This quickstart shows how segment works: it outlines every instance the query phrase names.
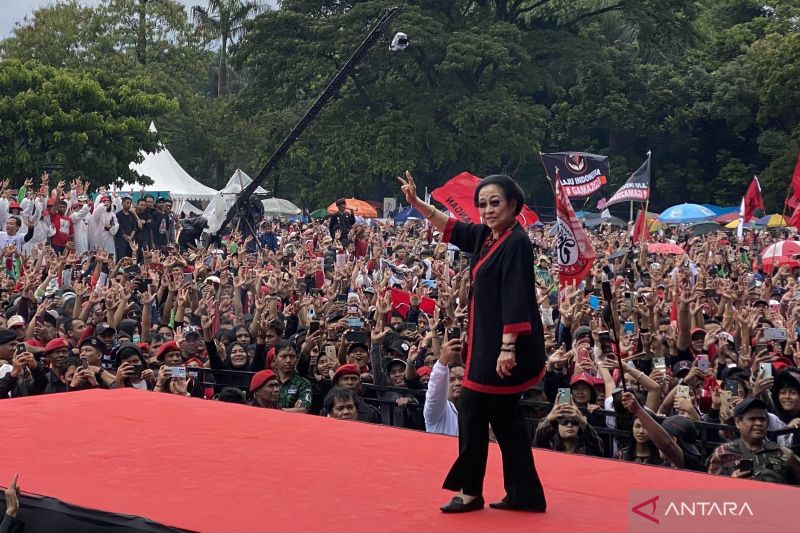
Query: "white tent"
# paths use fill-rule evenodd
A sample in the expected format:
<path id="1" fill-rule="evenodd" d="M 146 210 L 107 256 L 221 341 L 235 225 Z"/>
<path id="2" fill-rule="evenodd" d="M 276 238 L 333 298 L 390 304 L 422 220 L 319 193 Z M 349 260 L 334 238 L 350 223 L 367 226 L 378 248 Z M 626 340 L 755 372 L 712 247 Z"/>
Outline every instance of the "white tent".
<path id="1" fill-rule="evenodd" d="M 262 204 L 264 207 L 264 214 L 267 216 L 295 216 L 301 214 L 302 210 L 288 200 L 277 198 L 270 198 L 262 200 Z"/>
<path id="2" fill-rule="evenodd" d="M 204 212 L 203 215 L 208 221 L 208 232 L 213 234 L 218 232 L 228 212 L 235 204 L 243 189 L 252 183 L 252 179 L 244 172 L 238 168 L 231 177 L 225 187 L 214 195 Z M 258 186 L 254 192 L 256 194 L 266 195 L 268 193 L 262 188 Z"/>
<path id="3" fill-rule="evenodd" d="M 180 200 L 178 199 L 205 201 L 211 200 L 217 192 L 213 189 L 192 178 L 179 164 L 165 146 L 161 151 L 154 153 L 141 152 L 144 158 L 141 163 L 131 163 L 128 167 L 141 175 L 146 176 L 153 181 L 153 185 L 143 185 L 148 191 L 159 192 L 168 192 L 173 200 Z M 141 186 L 129 184 L 124 187 L 126 192 L 138 192 Z M 151 123 L 149 131 L 156 132 L 155 124 Z"/>

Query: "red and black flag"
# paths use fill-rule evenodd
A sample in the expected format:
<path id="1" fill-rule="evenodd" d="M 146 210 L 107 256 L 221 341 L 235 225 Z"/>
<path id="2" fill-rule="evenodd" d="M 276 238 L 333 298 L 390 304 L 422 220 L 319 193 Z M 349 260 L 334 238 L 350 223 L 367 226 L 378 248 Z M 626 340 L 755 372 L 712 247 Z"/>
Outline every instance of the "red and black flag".
<path id="1" fill-rule="evenodd" d="M 603 208 L 606 208 L 617 203 L 631 201 L 645 202 L 649 199 L 650 193 L 650 183 L 651 179 L 650 172 L 650 152 L 648 152 L 647 159 L 629 178 L 611 198 L 604 204 Z"/>
<path id="2" fill-rule="evenodd" d="M 584 152 L 558 152 L 554 153 L 541 154 L 548 177 L 551 178 L 555 176 L 559 177 L 565 193 L 570 198 L 590 196 L 600 190 L 608 181 L 609 171 L 608 157 Z"/>
<path id="3" fill-rule="evenodd" d="M 565 190 L 560 181 L 556 179 L 555 190 L 556 203 L 557 267 L 560 287 L 573 283 L 579 284 L 591 269 L 596 255 L 586 234 L 570 203 Z"/>

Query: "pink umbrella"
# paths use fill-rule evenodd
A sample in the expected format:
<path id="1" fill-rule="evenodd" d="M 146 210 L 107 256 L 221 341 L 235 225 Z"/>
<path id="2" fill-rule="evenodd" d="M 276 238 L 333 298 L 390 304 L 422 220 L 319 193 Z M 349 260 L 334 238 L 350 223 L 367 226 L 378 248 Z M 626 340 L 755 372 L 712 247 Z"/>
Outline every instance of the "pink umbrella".
<path id="1" fill-rule="evenodd" d="M 666 243 L 653 243 L 648 245 L 647 249 L 648 253 L 659 254 L 668 254 L 681 255 L 686 253 L 685 250 L 676 244 Z"/>
<path id="2" fill-rule="evenodd" d="M 763 267 L 766 272 L 770 272 L 774 267 L 778 268 L 781 266 L 786 265 L 793 268 L 800 266 L 800 261 L 797 256 L 800 256 L 800 242 L 796 241 L 788 241 L 784 240 L 773 244 L 765 248 L 761 253 Z"/>

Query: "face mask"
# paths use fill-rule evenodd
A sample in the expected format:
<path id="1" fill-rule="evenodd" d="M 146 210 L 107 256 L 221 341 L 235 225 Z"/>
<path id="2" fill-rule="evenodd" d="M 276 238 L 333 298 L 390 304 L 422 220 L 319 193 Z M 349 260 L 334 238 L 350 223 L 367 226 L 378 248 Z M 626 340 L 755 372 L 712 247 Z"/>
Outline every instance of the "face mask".
<path id="1" fill-rule="evenodd" d="M 133 343 L 137 343 L 141 342 L 141 339 L 140 335 L 133 335 L 132 340 Z"/>

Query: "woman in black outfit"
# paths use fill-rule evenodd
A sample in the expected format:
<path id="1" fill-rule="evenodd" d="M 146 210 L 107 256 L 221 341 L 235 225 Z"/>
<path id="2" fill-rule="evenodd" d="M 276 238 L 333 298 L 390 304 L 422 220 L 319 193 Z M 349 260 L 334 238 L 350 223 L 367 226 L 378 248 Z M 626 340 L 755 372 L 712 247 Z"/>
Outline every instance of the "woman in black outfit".
<path id="1" fill-rule="evenodd" d="M 472 224 L 459 222 L 418 199 L 412 175 L 406 171 L 406 179 L 399 178 L 407 201 L 418 209 L 443 235 L 443 240 L 472 255 L 470 269 L 469 326 L 465 357 L 465 373 L 459 406 L 459 455 L 444 483 L 444 488 L 459 493 L 440 510 L 447 513 L 460 513 L 481 509 L 484 504 L 482 492 L 489 445 L 488 427 L 490 423 L 502 452 L 506 496 L 501 501 L 489 505 L 496 509 L 544 512 L 546 508 L 545 495 L 534 465 L 529 433 L 518 404 L 522 393 L 542 379 L 546 360 L 543 330 L 536 297 L 533 250 L 527 234 L 516 220 L 524 201 L 522 191 L 510 177 L 502 175 L 491 176 L 479 182 L 473 200 L 486 224 Z"/>
<path id="2" fill-rule="evenodd" d="M 202 321 L 203 334 L 210 365 L 212 370 L 231 370 L 251 372 L 257 372 L 266 368 L 266 338 L 260 334 L 257 339 L 255 354 L 252 361 L 248 363 L 248 344 L 236 341 L 228 345 L 226 351 L 226 358 L 223 362 L 220 356 L 211 329 L 214 320 L 209 318 Z M 217 393 L 226 387 L 235 387 L 241 390 L 248 390 L 252 375 L 246 374 L 228 374 L 215 376 L 215 389 Z"/>

